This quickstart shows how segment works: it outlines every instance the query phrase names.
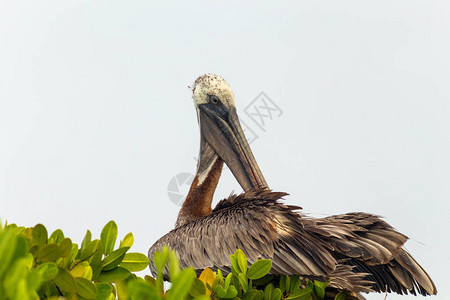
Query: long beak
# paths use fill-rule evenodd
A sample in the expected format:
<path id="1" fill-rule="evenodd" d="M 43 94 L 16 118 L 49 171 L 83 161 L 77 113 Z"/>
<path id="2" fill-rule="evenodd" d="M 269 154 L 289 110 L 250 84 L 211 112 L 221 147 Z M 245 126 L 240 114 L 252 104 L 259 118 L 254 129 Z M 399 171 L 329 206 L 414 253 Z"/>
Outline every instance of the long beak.
<path id="1" fill-rule="evenodd" d="M 199 167 L 207 167 L 205 162 L 211 161 L 212 149 L 217 155 L 228 166 L 241 186 L 246 191 L 264 188 L 269 188 L 260 170 L 246 139 L 241 126 L 235 108 L 227 110 L 227 112 L 219 113 L 211 108 L 208 104 L 203 104 L 198 107 L 198 112 L 202 143 L 201 144 Z"/>

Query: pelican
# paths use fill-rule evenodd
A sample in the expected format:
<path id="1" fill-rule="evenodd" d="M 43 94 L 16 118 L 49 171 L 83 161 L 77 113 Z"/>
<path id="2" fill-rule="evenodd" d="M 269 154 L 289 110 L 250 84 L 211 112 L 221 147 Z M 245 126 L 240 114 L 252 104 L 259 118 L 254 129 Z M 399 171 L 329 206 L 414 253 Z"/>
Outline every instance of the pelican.
<path id="1" fill-rule="evenodd" d="M 233 92 L 227 82 L 219 75 L 207 74 L 196 79 L 193 89 L 193 97 L 200 129 L 200 151 L 195 178 L 179 213 L 174 229 L 159 239 L 149 250 L 150 262 L 154 253 L 166 245 L 175 250 L 179 258 L 181 267 L 193 267 L 199 272 L 206 268 L 231 272 L 229 255 L 240 249 L 244 251 L 250 264 L 261 258 L 272 259 L 271 275 L 299 275 L 303 279 L 331 280 L 329 286 L 337 290 L 346 290 L 356 297 L 363 298 L 360 293 L 377 292 L 394 292 L 399 294 L 432 295 L 437 293 L 436 287 L 429 275 L 402 246 L 408 238 L 377 216 L 368 213 L 356 212 L 320 218 L 313 218 L 300 213 L 301 207 L 283 204 L 282 199 L 287 193 L 271 191 L 268 186 L 246 140 L 237 115 Z M 222 200 L 212 211 L 211 206 L 214 193 L 222 171 L 223 163 L 227 165 L 245 192 Z M 150 268 L 155 276 L 156 271 L 151 261 Z"/>

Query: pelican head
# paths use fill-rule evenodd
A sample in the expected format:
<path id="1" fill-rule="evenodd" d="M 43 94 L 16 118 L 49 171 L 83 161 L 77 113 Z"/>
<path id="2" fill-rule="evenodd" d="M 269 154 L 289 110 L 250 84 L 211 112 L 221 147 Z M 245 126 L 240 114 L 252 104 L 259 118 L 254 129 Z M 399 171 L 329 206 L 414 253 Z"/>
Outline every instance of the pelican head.
<path id="1" fill-rule="evenodd" d="M 246 191 L 263 188 L 267 188 L 267 184 L 261 172 L 244 135 L 236 110 L 234 95 L 228 83 L 220 76 L 213 74 L 206 74 L 197 78 L 194 84 L 193 91 L 193 99 L 196 107 L 198 120 L 201 134 L 201 143 L 197 173 L 199 176 L 199 184 L 205 178 L 218 158 L 224 162 L 230 169 L 242 188 Z"/>
<path id="2" fill-rule="evenodd" d="M 197 108 L 202 104 L 206 104 L 212 101 L 219 100 L 226 106 L 230 108 L 232 107 L 235 108 L 234 94 L 229 85 L 221 76 L 213 74 L 205 74 L 205 75 L 198 77 L 194 83 L 193 94 L 194 103 Z M 212 99 L 216 96 L 218 99 Z"/>

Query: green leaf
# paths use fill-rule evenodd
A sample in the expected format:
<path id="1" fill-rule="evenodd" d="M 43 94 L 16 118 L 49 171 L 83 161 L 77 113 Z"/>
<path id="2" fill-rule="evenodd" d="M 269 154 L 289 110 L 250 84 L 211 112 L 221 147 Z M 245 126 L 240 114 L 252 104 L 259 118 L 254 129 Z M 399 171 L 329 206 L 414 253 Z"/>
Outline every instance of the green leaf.
<path id="1" fill-rule="evenodd" d="M 21 258 L 23 259 L 16 260 L 11 266 L 8 270 L 7 277 L 6 275 L 3 283 L 2 281 L 2 288 L 4 287 L 6 291 L 6 295 L 7 295 L 11 298 L 17 293 L 16 288 L 17 290 L 17 283 L 23 280 L 26 282 L 26 278 L 28 271 L 27 266 L 27 262 L 25 258 Z M 3 294 L 1 292 L 0 296 Z"/>
<path id="2" fill-rule="evenodd" d="M 156 269 L 158 273 L 162 273 L 166 264 L 168 258 L 169 248 L 166 246 L 164 246 L 161 250 L 154 253 L 153 261 L 154 263 L 155 269 Z"/>
<path id="3" fill-rule="evenodd" d="M 243 295 L 242 300 L 262 300 L 262 298 L 258 290 L 253 290 L 255 289 L 251 290 L 250 290 Z"/>
<path id="4" fill-rule="evenodd" d="M 130 293 L 130 295 L 126 298 L 134 299 L 147 300 L 145 299 L 158 300 L 162 299 L 162 297 L 158 292 L 157 288 L 154 286 L 149 285 L 145 282 L 140 280 L 131 280 L 128 284 L 128 289 Z M 120 296 L 119 294 L 119 298 L 120 300 Z"/>
<path id="5" fill-rule="evenodd" d="M 76 290 L 76 285 L 75 280 L 71 274 L 66 270 L 62 268 L 58 268 L 58 272 L 57 276 L 53 279 L 54 283 L 58 286 L 59 289 L 65 292 L 74 293 Z"/>
<path id="6" fill-rule="evenodd" d="M 248 284 L 248 279 L 246 275 L 242 273 L 239 273 L 238 276 L 238 278 L 240 285 L 245 293 L 246 292 L 247 292 L 249 287 Z"/>
<path id="7" fill-rule="evenodd" d="M 217 277 L 222 280 L 223 280 L 223 275 L 221 270 L 219 268 L 217 271 Z M 212 269 L 207 268 L 210 270 Z"/>
<path id="8" fill-rule="evenodd" d="M 12 256 L 12 261 L 26 256 L 27 254 L 27 253 L 31 255 L 32 254 L 28 253 L 27 244 L 26 238 L 20 235 L 18 236 L 16 236 L 16 243 L 13 258 Z"/>
<path id="9" fill-rule="evenodd" d="M 20 233 L 24 235 L 26 237 L 27 241 L 29 241 L 31 243 L 33 238 L 32 235 L 33 228 L 31 227 L 27 227 L 29 228 L 25 228 L 20 231 Z M 22 228 L 24 227 L 19 227 L 16 229 Z"/>
<path id="10" fill-rule="evenodd" d="M 290 290 L 290 277 L 286 275 L 285 278 L 285 290 L 288 291 Z"/>
<path id="11" fill-rule="evenodd" d="M 94 240 L 90 242 L 89 242 L 84 249 L 81 249 L 79 259 L 88 261 L 92 264 L 95 264 L 101 262 L 102 256 L 102 242 L 99 240 Z"/>
<path id="12" fill-rule="evenodd" d="M 169 249 L 168 246 L 164 246 L 161 250 L 154 253 L 153 258 L 154 265 L 157 271 L 156 284 L 157 289 L 159 293 L 164 294 L 164 290 L 163 273 L 168 257 L 169 253 Z"/>
<path id="13" fill-rule="evenodd" d="M 280 290 L 284 293 L 286 290 L 287 292 L 286 283 L 286 279 L 287 275 L 281 275 L 280 278 Z"/>
<path id="14" fill-rule="evenodd" d="M 314 281 L 314 285 L 321 287 L 323 289 L 324 289 L 328 286 L 329 282 L 323 282 L 315 280 Z"/>
<path id="15" fill-rule="evenodd" d="M 7 230 L 1 235 L 0 236 L 0 279 L 2 275 L 5 271 L 6 271 L 10 263 L 15 251 L 16 246 L 16 242 L 17 240 L 13 230 Z"/>
<path id="16" fill-rule="evenodd" d="M 205 285 L 203 283 L 200 279 L 196 278 L 195 278 L 191 288 L 189 292 L 190 295 L 194 297 L 199 297 L 205 295 L 206 291 Z"/>
<path id="17" fill-rule="evenodd" d="M 173 280 L 171 289 L 168 291 L 167 296 L 167 300 L 175 300 L 184 299 L 189 292 L 196 277 L 195 271 L 191 268 L 187 268 L 187 269 L 182 270 Z"/>
<path id="18" fill-rule="evenodd" d="M 290 291 L 293 292 L 299 289 L 300 285 L 301 285 L 301 281 L 299 276 L 297 275 L 293 275 L 291 278 Z"/>
<path id="19" fill-rule="evenodd" d="M 203 296 L 196 297 L 193 299 L 198 300 L 209 300 L 211 299 L 210 296 L 203 295 Z M 240 299 L 236 298 L 234 299 L 238 300 Z"/>
<path id="20" fill-rule="evenodd" d="M 22 258 L 25 262 L 25 264 L 28 270 L 29 270 L 33 267 L 34 263 L 34 258 L 32 254 L 31 253 L 27 253 L 25 256 L 20 258 L 21 260 Z"/>
<path id="21" fill-rule="evenodd" d="M 180 271 L 180 269 L 178 259 L 174 250 L 169 250 L 168 258 L 169 266 L 169 271 L 170 277 L 171 279 L 176 277 Z"/>
<path id="22" fill-rule="evenodd" d="M 314 285 L 314 291 L 317 296 L 321 299 L 323 299 L 325 295 L 325 289 L 318 285 Z"/>
<path id="23" fill-rule="evenodd" d="M 145 275 L 144 278 L 144 280 L 150 284 L 151 285 L 157 286 L 156 285 L 156 279 L 151 276 L 147 275 Z"/>
<path id="24" fill-rule="evenodd" d="M 216 287 L 214 293 L 215 296 L 219 298 L 224 298 L 227 294 L 226 290 L 221 286 L 219 285 L 217 286 Z"/>
<path id="25" fill-rule="evenodd" d="M 51 262 L 47 262 L 40 265 L 36 270 L 37 272 L 41 277 L 43 281 L 47 281 L 51 280 L 56 277 L 59 271 L 57 266 L 55 263 Z"/>
<path id="26" fill-rule="evenodd" d="M 77 256 L 79 252 L 78 249 L 78 245 L 74 243 L 72 243 L 71 252 L 67 258 L 65 260 L 64 267 L 66 268 L 74 261 Z"/>
<path id="27" fill-rule="evenodd" d="M 225 279 L 224 284 L 224 289 L 227 290 L 230 285 L 231 281 L 233 277 L 233 274 L 231 273 L 229 273 Z"/>
<path id="28" fill-rule="evenodd" d="M 74 277 L 82 277 L 91 280 L 92 278 L 93 271 L 91 267 L 87 261 L 83 261 L 77 260 L 71 265 L 70 272 L 70 274 Z"/>
<path id="29" fill-rule="evenodd" d="M 37 224 L 32 230 L 32 234 L 33 244 L 37 244 L 39 248 L 46 244 L 47 243 L 48 235 L 47 231 L 44 225 L 40 224 Z"/>
<path id="30" fill-rule="evenodd" d="M 51 234 L 48 240 L 48 243 L 53 243 L 60 244 L 61 242 L 64 238 L 64 234 L 62 230 L 61 229 L 57 229 Z"/>
<path id="31" fill-rule="evenodd" d="M 237 259 L 237 262 L 239 266 L 240 272 L 246 274 L 247 272 L 247 267 L 248 267 L 247 263 L 247 259 L 243 251 L 239 249 L 237 249 L 234 254 Z"/>
<path id="32" fill-rule="evenodd" d="M 114 268 L 120 264 L 124 258 L 125 254 L 129 249 L 129 247 L 124 247 L 116 250 L 112 252 L 107 256 L 106 256 L 102 262 L 103 267 L 102 270 L 106 271 L 110 270 Z"/>
<path id="33" fill-rule="evenodd" d="M 247 273 L 247 277 L 253 280 L 261 278 L 267 274 L 271 269 L 272 265 L 272 261 L 268 259 L 260 259 L 251 265 Z"/>
<path id="34" fill-rule="evenodd" d="M 239 296 L 242 296 L 242 289 L 240 285 L 239 278 L 238 280 L 238 275 L 231 274 L 234 276 L 231 276 L 231 282 L 230 287 L 233 286 L 235 287 L 238 292 Z"/>
<path id="35" fill-rule="evenodd" d="M 124 268 L 120 267 L 117 267 L 113 269 L 108 271 L 102 271 L 98 277 L 97 281 L 100 281 L 112 283 L 128 278 L 131 274 L 131 272 Z"/>
<path id="36" fill-rule="evenodd" d="M 128 233 L 120 243 L 119 249 L 120 248 L 125 247 L 129 247 L 131 248 L 134 242 L 134 238 L 132 232 Z"/>
<path id="37" fill-rule="evenodd" d="M 231 269 L 232 273 L 236 275 L 237 276 L 241 271 L 239 266 L 237 257 L 234 255 L 230 255 L 231 265 Z"/>
<path id="38" fill-rule="evenodd" d="M 101 283 L 96 283 L 95 285 L 97 289 L 97 296 L 96 300 L 107 300 L 110 295 L 111 295 L 113 291 L 113 287 L 109 284 L 105 282 L 99 282 Z"/>
<path id="39" fill-rule="evenodd" d="M 347 293 L 345 291 L 341 291 L 335 296 L 334 300 L 346 300 L 347 298 Z"/>
<path id="40" fill-rule="evenodd" d="M 48 245 L 43 246 L 39 252 L 40 253 L 36 256 L 38 261 L 47 262 L 54 261 L 59 258 L 61 253 L 60 248 L 60 246 L 56 244 L 46 244 Z"/>
<path id="41" fill-rule="evenodd" d="M 273 274 L 270 274 L 266 275 L 261 278 L 254 280 L 253 281 L 253 285 L 256 286 L 266 286 L 267 284 L 273 280 L 274 276 Z"/>
<path id="42" fill-rule="evenodd" d="M 82 241 L 80 248 L 82 250 L 84 250 L 89 243 L 90 243 L 92 239 L 92 235 L 90 231 L 91 230 L 87 230 L 85 235 Z"/>
<path id="43" fill-rule="evenodd" d="M 38 245 L 32 245 L 30 248 L 29 253 L 30 253 L 34 256 L 36 257 L 38 254 L 39 249 Z"/>
<path id="44" fill-rule="evenodd" d="M 264 289 L 264 299 L 270 300 L 272 298 L 272 294 L 274 290 L 274 285 L 271 283 L 270 283 L 266 285 Z"/>
<path id="45" fill-rule="evenodd" d="M 38 290 L 42 283 L 42 279 L 40 275 L 36 272 L 28 272 L 28 274 L 26 278 L 28 290 L 31 294 L 32 293 L 37 290 Z"/>
<path id="46" fill-rule="evenodd" d="M 60 256 L 62 257 L 66 257 L 70 255 L 72 250 L 72 242 L 70 238 L 66 238 L 61 242 L 60 247 Z"/>
<path id="47" fill-rule="evenodd" d="M 282 293 L 280 289 L 279 288 L 275 288 L 272 293 L 272 295 L 270 299 L 273 300 L 280 300 L 282 295 Z"/>
<path id="48" fill-rule="evenodd" d="M 120 280 L 122 281 L 118 281 L 113 285 L 115 285 L 115 289 L 116 293 L 118 299 L 127 299 L 134 298 L 129 293 L 133 291 L 130 291 L 128 287 L 129 285 L 124 281 L 126 280 Z M 136 280 L 131 280 L 134 281 Z"/>
<path id="49" fill-rule="evenodd" d="M 133 272 L 141 271 L 147 268 L 149 264 L 149 260 L 147 256 L 141 253 L 126 253 L 121 263 L 120 262 L 120 266 L 125 268 Z M 172 272 L 171 270 L 171 274 L 172 276 Z"/>
<path id="50" fill-rule="evenodd" d="M 15 299 L 29 299 L 31 300 L 31 297 L 29 296 L 28 289 L 26 285 L 26 280 L 24 279 L 20 279 L 17 283 L 15 287 L 16 287 L 14 294 L 14 298 L 11 295 L 11 298 Z"/>
<path id="51" fill-rule="evenodd" d="M 317 296 L 321 299 L 324 298 L 325 294 L 325 289 L 328 285 L 328 282 L 322 282 L 315 280 L 314 281 L 314 291 Z"/>
<path id="52" fill-rule="evenodd" d="M 118 230 L 116 223 L 113 221 L 109 221 L 104 227 L 101 232 L 101 237 L 100 239 L 102 243 L 103 247 L 103 253 L 104 255 L 108 255 L 113 251 L 115 243 L 117 238 Z"/>
<path id="53" fill-rule="evenodd" d="M 287 300 L 302 300 L 311 298 L 312 289 L 311 289 L 308 287 L 304 289 L 300 289 L 296 291 L 291 293 L 286 299 Z"/>
<path id="54" fill-rule="evenodd" d="M 102 270 L 102 262 L 97 262 L 99 263 L 91 263 L 90 265 L 92 269 L 92 280 L 96 281 Z"/>
<path id="55" fill-rule="evenodd" d="M 235 287 L 233 286 L 229 286 L 226 292 L 226 296 L 223 298 L 231 299 L 236 297 L 238 293 Z"/>
<path id="56" fill-rule="evenodd" d="M 76 290 L 78 295 L 86 299 L 96 299 L 97 293 L 97 289 L 95 285 L 92 281 L 85 278 L 83 278 L 77 277 L 79 278 L 75 278 L 76 284 Z"/>

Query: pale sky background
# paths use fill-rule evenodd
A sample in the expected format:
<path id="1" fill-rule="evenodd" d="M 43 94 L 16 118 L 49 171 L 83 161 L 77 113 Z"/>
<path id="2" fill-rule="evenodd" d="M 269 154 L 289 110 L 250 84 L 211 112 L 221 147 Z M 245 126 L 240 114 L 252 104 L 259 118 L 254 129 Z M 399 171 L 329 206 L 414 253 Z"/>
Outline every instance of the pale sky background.
<path id="1" fill-rule="evenodd" d="M 431 299 L 450 299 L 449 271 L 450 147 L 450 4 L 446 1 L 325 1 L 265 3 L 195 1 L 174 4 L 146 1 L 2 1 L 0 5 L 0 219 L 26 226 L 44 223 L 50 231 L 60 228 L 78 244 L 88 228 L 98 237 L 104 224 L 113 218 L 117 222 L 121 238 L 131 230 L 135 237 L 134 251 L 145 253 L 156 240 L 173 228 L 179 207 L 169 200 L 167 192 L 169 181 L 178 173 L 195 171 L 199 142 L 198 128 L 189 86 L 201 74 L 212 72 L 222 75 L 234 89 L 239 116 L 260 136 L 251 146 L 269 185 L 276 190 L 289 192 L 286 202 L 302 206 L 306 212 L 319 216 L 355 211 L 376 213 L 412 239 L 405 246 L 435 279 L 439 294 Z M 264 133 L 243 111 L 259 93 L 263 92 L 284 112 L 266 123 Z M 242 189 L 226 170 L 216 193 L 216 201 Z M 373 294 L 368 299 L 384 299 L 384 295 Z M 414 298 L 391 295 L 387 299 Z"/>

